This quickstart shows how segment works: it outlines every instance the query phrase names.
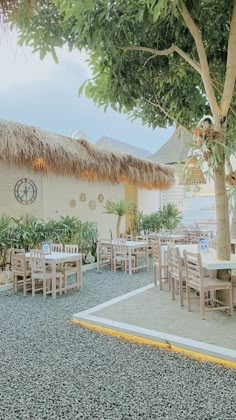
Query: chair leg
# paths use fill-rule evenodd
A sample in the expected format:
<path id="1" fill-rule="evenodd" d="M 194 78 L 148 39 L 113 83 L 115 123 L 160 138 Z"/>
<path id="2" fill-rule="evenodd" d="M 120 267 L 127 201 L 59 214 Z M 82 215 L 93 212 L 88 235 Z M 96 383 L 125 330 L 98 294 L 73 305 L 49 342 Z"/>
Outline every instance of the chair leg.
<path id="1" fill-rule="evenodd" d="M 172 300 L 175 300 L 176 286 L 175 288 L 176 282 L 173 276 L 171 276 L 171 290 Z"/>
<path id="2" fill-rule="evenodd" d="M 23 279 L 23 295 L 26 296 L 26 283 L 27 279 L 26 281 L 26 276 L 24 276 Z"/>
<path id="3" fill-rule="evenodd" d="M 185 306 L 184 305 L 183 298 L 183 281 L 181 273 L 179 276 L 179 285 L 180 301 L 181 307 Z"/>
<path id="4" fill-rule="evenodd" d="M 18 276 L 16 273 L 15 278 L 15 293 L 19 292 L 18 291 Z"/>
<path id="5" fill-rule="evenodd" d="M 36 279 L 32 278 L 32 296 L 35 296 L 35 280 Z"/>
<path id="6" fill-rule="evenodd" d="M 16 281 L 17 281 L 15 273 L 13 275 L 13 292 L 16 293 Z"/>
<path id="7" fill-rule="evenodd" d="M 187 295 L 188 311 L 191 312 L 191 291 L 189 286 L 187 284 L 186 287 Z"/>
<path id="8" fill-rule="evenodd" d="M 46 299 L 47 284 L 47 280 L 45 279 L 43 279 L 43 298 Z"/>
<path id="9" fill-rule="evenodd" d="M 157 285 L 157 272 L 156 267 L 157 266 L 153 265 L 153 280 L 155 288 Z"/>
<path id="10" fill-rule="evenodd" d="M 229 315 L 232 316 L 233 314 L 233 295 L 232 288 L 232 284 L 230 284 L 229 291 L 229 307 L 230 307 L 228 311 Z"/>
<path id="11" fill-rule="evenodd" d="M 172 278 L 171 276 L 171 272 L 168 268 L 167 270 L 167 274 L 168 282 L 168 290 L 171 291 L 172 290 L 172 286 L 171 282 Z"/>
<path id="12" fill-rule="evenodd" d="M 162 279 L 162 268 L 160 264 L 158 264 L 158 270 L 159 278 L 159 282 L 160 290 L 164 289 L 163 288 Z"/>
<path id="13" fill-rule="evenodd" d="M 201 319 L 204 320 L 205 318 L 205 305 L 204 298 L 204 294 L 203 292 L 203 296 L 201 292 L 200 293 L 200 307 Z"/>

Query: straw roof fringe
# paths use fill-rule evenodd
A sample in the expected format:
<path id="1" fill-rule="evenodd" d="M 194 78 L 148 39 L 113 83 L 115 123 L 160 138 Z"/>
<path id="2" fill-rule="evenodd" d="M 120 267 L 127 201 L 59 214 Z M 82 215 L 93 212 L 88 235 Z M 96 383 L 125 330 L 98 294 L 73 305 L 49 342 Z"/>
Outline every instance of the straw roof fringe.
<path id="1" fill-rule="evenodd" d="M 91 144 L 85 140 L 78 140 L 52 133 L 47 132 L 40 129 L 5 120 L 0 120 L 0 160 L 22 167 L 54 173 L 59 175 L 70 176 L 90 181 L 104 181 L 114 183 L 128 183 L 149 189 L 160 189 L 170 187 L 174 182 L 174 172 L 172 168 L 143 159 L 137 158 L 131 155 L 115 153 L 101 149 Z"/>

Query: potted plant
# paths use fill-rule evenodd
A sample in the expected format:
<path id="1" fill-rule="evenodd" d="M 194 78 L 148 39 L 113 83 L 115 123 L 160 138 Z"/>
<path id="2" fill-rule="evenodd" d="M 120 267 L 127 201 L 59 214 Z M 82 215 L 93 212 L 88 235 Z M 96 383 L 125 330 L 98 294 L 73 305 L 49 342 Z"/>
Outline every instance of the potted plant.
<path id="1" fill-rule="evenodd" d="M 136 210 L 137 210 L 135 202 L 132 201 L 127 199 L 121 199 L 123 200 L 116 201 L 116 202 L 108 200 L 105 205 L 104 208 L 106 209 L 106 213 L 116 215 L 118 216 L 116 230 L 117 239 L 118 238 L 120 237 L 120 228 L 121 222 L 123 215 L 128 214 L 135 214 Z"/>

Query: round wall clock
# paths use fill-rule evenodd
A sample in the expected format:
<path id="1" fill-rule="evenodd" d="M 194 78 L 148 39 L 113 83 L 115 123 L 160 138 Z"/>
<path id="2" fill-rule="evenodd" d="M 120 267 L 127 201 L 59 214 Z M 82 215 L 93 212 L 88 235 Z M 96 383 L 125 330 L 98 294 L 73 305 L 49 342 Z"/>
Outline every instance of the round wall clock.
<path id="1" fill-rule="evenodd" d="M 18 180 L 15 186 L 14 190 L 15 196 L 18 202 L 19 202 L 26 205 L 32 204 L 35 200 L 37 196 L 37 188 L 34 182 L 31 180 L 27 178 L 21 178 L 23 179 Z"/>

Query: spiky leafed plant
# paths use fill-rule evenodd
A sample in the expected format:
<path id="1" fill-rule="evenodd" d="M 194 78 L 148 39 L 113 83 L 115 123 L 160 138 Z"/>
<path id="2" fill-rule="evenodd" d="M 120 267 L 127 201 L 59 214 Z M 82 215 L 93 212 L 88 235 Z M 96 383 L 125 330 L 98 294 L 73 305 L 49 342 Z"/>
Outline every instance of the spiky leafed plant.
<path id="1" fill-rule="evenodd" d="M 121 199 L 123 200 L 116 201 L 116 202 L 108 200 L 106 204 L 104 207 L 106 211 L 106 213 L 116 215 L 118 216 L 117 224 L 116 229 L 116 233 L 117 237 L 120 237 L 120 226 L 122 218 L 123 215 L 128 214 L 134 214 L 137 210 L 136 204 L 132 201 L 127 199 Z"/>
<path id="2" fill-rule="evenodd" d="M 162 227 L 166 229 L 172 230 L 178 227 L 182 219 L 182 214 L 176 205 L 177 204 L 171 203 L 167 203 L 163 208 L 163 209 L 159 211 L 161 223 Z"/>

